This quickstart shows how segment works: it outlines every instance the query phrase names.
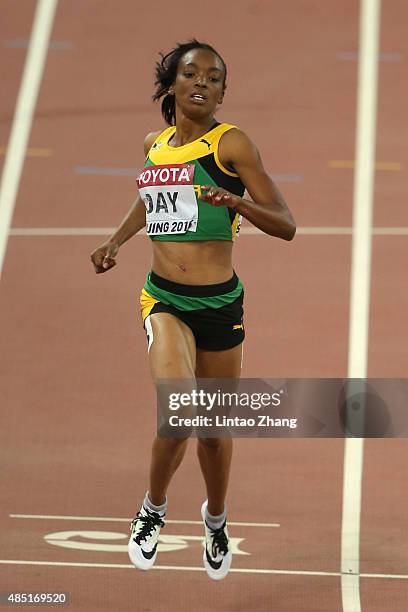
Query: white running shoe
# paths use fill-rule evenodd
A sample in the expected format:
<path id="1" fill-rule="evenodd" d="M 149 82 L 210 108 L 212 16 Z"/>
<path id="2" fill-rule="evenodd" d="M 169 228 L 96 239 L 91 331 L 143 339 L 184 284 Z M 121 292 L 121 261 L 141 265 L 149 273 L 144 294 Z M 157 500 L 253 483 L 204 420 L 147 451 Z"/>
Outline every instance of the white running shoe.
<path id="1" fill-rule="evenodd" d="M 229 545 L 229 539 L 226 522 L 218 529 L 211 529 L 207 524 L 205 520 L 205 513 L 208 502 L 206 499 L 201 508 L 201 514 L 204 522 L 205 530 L 205 543 L 203 557 L 203 563 L 209 577 L 215 580 L 221 580 L 228 574 L 232 560 L 232 554 Z"/>
<path id="2" fill-rule="evenodd" d="M 131 533 L 128 545 L 128 553 L 131 561 L 136 567 L 143 570 L 147 570 L 151 568 L 156 560 L 157 552 L 158 538 L 160 530 L 165 524 L 163 519 L 158 513 L 150 511 L 143 504 L 140 512 L 138 512 L 136 517 L 132 520 L 130 525 Z"/>

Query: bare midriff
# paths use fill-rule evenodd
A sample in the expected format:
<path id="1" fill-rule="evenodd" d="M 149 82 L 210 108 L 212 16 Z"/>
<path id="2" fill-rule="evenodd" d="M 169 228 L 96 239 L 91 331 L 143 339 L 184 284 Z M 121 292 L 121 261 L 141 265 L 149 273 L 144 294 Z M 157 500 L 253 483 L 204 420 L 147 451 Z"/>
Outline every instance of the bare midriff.
<path id="1" fill-rule="evenodd" d="M 160 276 L 177 283 L 196 285 L 218 284 L 227 281 L 233 276 L 232 259 L 232 241 L 213 240 L 208 241 L 174 242 L 152 241 L 153 251 L 152 270 Z"/>

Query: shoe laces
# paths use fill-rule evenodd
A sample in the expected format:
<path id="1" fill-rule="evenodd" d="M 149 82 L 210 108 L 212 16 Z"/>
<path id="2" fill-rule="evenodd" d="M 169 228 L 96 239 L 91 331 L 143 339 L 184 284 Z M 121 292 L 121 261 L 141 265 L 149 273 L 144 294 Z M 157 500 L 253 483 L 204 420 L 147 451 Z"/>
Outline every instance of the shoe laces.
<path id="1" fill-rule="evenodd" d="M 213 557 L 216 557 L 219 551 L 224 557 L 228 552 L 228 539 L 226 534 L 224 530 L 226 525 L 225 521 L 224 523 L 220 528 L 216 529 L 208 528 L 210 529 L 210 533 L 212 540 L 211 552 Z"/>
<path id="2" fill-rule="evenodd" d="M 155 530 L 164 526 L 164 522 L 158 513 L 152 512 L 145 508 L 146 515 L 139 511 L 136 516 L 131 522 L 131 533 L 136 526 L 137 526 L 138 531 L 135 540 L 139 545 L 142 540 L 146 541 L 148 537 L 150 537 Z"/>

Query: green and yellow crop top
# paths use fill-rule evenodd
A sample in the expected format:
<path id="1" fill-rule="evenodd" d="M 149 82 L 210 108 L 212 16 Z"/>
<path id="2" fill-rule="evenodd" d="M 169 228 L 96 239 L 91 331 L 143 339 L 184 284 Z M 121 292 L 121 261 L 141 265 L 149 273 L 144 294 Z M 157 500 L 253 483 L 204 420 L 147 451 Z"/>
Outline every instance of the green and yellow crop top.
<path id="1" fill-rule="evenodd" d="M 223 166 L 218 157 L 218 144 L 223 133 L 237 126 L 218 122 L 210 131 L 194 141 L 179 147 L 172 147 L 168 144 L 176 129 L 175 125 L 165 129 L 155 140 L 146 158 L 144 168 L 137 179 L 138 189 L 146 207 L 146 231 L 152 240 L 171 241 L 215 240 L 234 240 L 239 232 L 241 217 L 234 209 L 225 206 L 215 207 L 200 199 L 202 185 L 212 185 L 220 187 L 240 197 L 244 194 L 245 187 L 238 175 Z"/>

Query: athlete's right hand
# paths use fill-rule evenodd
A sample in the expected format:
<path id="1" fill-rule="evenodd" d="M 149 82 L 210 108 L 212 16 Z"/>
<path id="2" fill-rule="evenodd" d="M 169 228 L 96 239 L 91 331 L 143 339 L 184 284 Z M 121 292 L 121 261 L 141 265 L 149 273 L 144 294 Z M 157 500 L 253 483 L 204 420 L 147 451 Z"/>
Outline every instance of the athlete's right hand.
<path id="1" fill-rule="evenodd" d="M 114 242 L 105 242 L 92 252 L 90 257 L 94 265 L 95 270 L 96 274 L 105 272 L 109 270 L 117 264 L 115 258 L 118 252 L 119 248 L 118 243 Z"/>

